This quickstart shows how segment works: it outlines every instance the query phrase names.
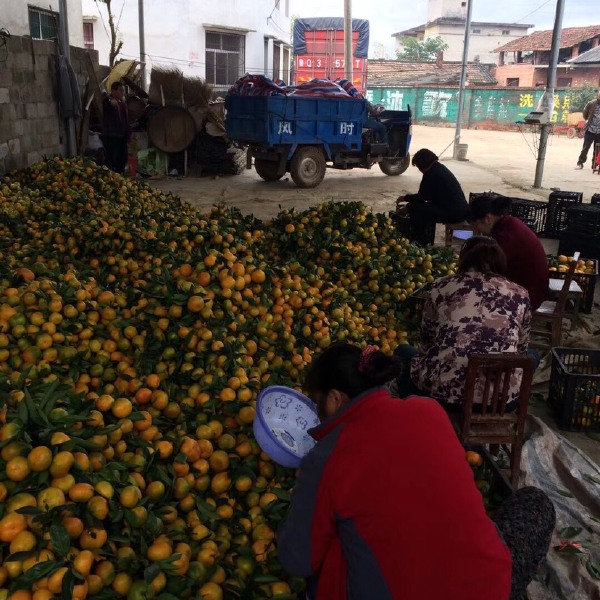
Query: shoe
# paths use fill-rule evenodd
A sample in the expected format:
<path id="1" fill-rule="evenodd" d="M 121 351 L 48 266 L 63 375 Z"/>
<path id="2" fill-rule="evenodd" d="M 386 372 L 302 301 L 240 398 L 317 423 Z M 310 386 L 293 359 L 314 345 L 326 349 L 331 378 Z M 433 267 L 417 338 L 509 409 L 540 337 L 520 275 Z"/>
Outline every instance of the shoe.
<path id="1" fill-rule="evenodd" d="M 583 163 L 578 162 L 576 168 L 578 170 L 582 170 L 584 166 Z"/>

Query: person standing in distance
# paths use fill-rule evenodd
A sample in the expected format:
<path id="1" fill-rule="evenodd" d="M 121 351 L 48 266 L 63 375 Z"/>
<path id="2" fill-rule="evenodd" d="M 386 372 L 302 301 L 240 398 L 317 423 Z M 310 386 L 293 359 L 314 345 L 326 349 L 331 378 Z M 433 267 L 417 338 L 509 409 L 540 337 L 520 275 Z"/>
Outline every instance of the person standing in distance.
<path id="1" fill-rule="evenodd" d="M 587 103 L 583 111 L 583 116 L 586 121 L 583 146 L 576 167 L 578 169 L 582 169 L 587 159 L 588 152 L 593 143 L 600 143 L 600 91 L 598 91 L 597 99 Z"/>
<path id="2" fill-rule="evenodd" d="M 128 153 L 127 144 L 130 132 L 128 119 L 127 106 L 124 100 L 125 91 L 123 82 L 112 82 L 110 94 L 105 94 L 103 98 L 103 118 L 101 139 L 105 149 L 106 165 L 112 171 L 123 174 L 127 163 Z"/>

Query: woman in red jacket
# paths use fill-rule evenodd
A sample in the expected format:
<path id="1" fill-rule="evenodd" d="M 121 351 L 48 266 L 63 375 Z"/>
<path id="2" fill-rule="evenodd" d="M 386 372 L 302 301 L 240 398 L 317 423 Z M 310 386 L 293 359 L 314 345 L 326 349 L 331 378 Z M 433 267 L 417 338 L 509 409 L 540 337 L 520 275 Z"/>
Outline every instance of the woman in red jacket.
<path id="1" fill-rule="evenodd" d="M 549 273 L 548 264 L 544 248 L 537 236 L 523 221 L 510 215 L 511 198 L 491 193 L 485 193 L 471 201 L 469 205 L 469 215 L 468 219 L 472 224 L 476 234 L 492 236 L 496 240 L 506 255 L 507 261 L 507 268 L 506 277 L 526 289 L 529 294 L 532 310 L 536 310 L 548 297 L 549 289 Z"/>
<path id="2" fill-rule="evenodd" d="M 521 597 L 547 551 L 554 524 L 554 508 L 544 493 L 534 488 L 522 488 L 498 512 L 498 529 L 487 515 L 464 452 L 442 407 L 433 400 L 413 397 L 403 401 L 391 398 L 383 384 L 391 378 L 397 366 L 394 360 L 372 346 L 362 349 L 348 344 L 333 345 L 316 359 L 306 381 L 307 391 L 318 406 L 323 422 L 310 433 L 318 442 L 302 462 L 288 517 L 277 534 L 278 555 L 283 566 L 292 574 L 309 579 L 310 597 L 316 600 L 498 600 Z"/>

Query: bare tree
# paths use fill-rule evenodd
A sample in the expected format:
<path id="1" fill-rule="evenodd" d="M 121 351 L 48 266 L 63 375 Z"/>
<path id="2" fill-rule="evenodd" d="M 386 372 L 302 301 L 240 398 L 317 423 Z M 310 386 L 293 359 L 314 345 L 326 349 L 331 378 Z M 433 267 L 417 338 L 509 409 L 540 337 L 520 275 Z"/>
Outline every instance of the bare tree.
<path id="1" fill-rule="evenodd" d="M 110 31 L 110 41 L 109 64 L 111 68 L 114 66 L 115 60 L 123 45 L 123 41 L 119 39 L 118 32 L 118 27 L 117 27 L 112 9 L 112 0 L 95 0 L 105 4 L 107 8 L 109 29 Z"/>

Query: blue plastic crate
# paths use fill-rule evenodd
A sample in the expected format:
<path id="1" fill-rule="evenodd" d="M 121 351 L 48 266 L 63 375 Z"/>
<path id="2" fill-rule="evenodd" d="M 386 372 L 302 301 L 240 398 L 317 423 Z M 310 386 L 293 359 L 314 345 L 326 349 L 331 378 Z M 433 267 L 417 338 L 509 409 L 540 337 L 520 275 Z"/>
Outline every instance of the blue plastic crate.
<path id="1" fill-rule="evenodd" d="M 289 144 L 318 144 L 341 145 L 349 149 L 360 149 L 363 124 L 367 117 L 367 104 L 365 100 L 334 98 L 282 96 L 227 96 L 225 105 L 227 110 L 226 121 L 226 131 L 229 138 L 243 143 L 270 146 Z"/>

